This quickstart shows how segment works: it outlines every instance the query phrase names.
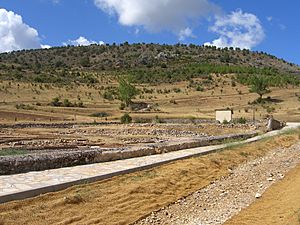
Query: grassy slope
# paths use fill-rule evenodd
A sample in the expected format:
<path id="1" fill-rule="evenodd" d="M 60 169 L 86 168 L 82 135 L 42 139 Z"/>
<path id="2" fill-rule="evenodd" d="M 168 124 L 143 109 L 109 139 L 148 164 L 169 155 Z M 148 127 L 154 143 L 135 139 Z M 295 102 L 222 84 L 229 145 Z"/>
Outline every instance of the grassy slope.
<path id="1" fill-rule="evenodd" d="M 249 88 L 236 82 L 233 86 L 235 75 L 228 75 L 224 74 L 232 69 L 245 72 L 272 74 L 270 81 L 275 76 L 277 80 L 290 74 L 297 74 L 300 70 L 298 66 L 264 53 L 252 52 L 244 50 L 223 50 L 198 46 L 188 46 L 182 45 L 172 46 L 148 44 L 125 45 L 119 46 L 62 47 L 45 50 L 31 50 L 0 54 L 0 122 L 33 121 L 71 121 L 76 117 L 77 121 L 93 122 L 95 118 L 89 117 L 91 113 L 106 112 L 112 115 L 109 119 L 118 119 L 122 113 L 119 109 L 119 100 L 108 101 L 103 97 L 109 88 L 117 88 L 116 75 L 132 75 L 137 82 L 150 82 L 150 84 L 136 84 L 142 90 L 146 87 L 146 92 L 153 88 L 154 93 L 141 93 L 136 100 L 159 105 L 160 112 L 139 114 L 133 113 L 133 117 L 143 117 L 154 118 L 157 114 L 159 117 L 214 118 L 214 109 L 230 107 L 234 109 L 236 118 L 243 116 L 252 120 L 253 112 L 253 107 L 247 103 L 254 101 L 257 96 L 249 93 Z M 275 101 L 263 106 L 257 106 L 256 118 L 263 118 L 266 114 L 273 113 L 280 119 L 294 121 L 299 120 L 299 108 L 297 104 L 300 99 L 299 95 L 300 89 L 291 85 L 286 85 L 282 87 L 275 87 L 270 95 Z M 60 95 L 62 101 L 66 98 L 73 102 L 83 101 L 86 108 L 57 108 L 48 106 L 52 99 Z M 24 104 L 35 110 L 16 109 L 16 104 Z M 222 75 L 208 74 L 216 69 Z M 203 88 L 204 92 L 196 91 L 197 88 Z M 184 80 L 180 82 L 173 82 L 177 80 Z M 182 90 L 177 93 L 175 89 Z M 35 105 L 40 102 L 41 106 Z"/>
<path id="2" fill-rule="evenodd" d="M 98 121 L 105 119 L 89 117 L 89 115 L 96 112 L 106 112 L 112 115 L 107 119 L 118 119 L 123 112 L 119 110 L 120 101 L 116 100 L 112 101 L 105 100 L 102 96 L 103 91 L 99 90 L 98 86 L 92 87 L 83 86 L 63 87 L 58 87 L 52 86 L 48 89 L 43 85 L 31 85 L 27 83 L 12 83 L 10 86 L 8 81 L 4 81 L 0 84 L 5 90 L 0 91 L 0 118 L 0 122 L 13 122 L 17 119 L 18 122 L 25 121 L 43 121 L 47 122 L 54 121 L 73 120 L 76 114 L 77 121 L 93 122 L 95 118 Z M 221 78 L 214 77 L 215 86 L 205 87 L 203 92 L 196 91 L 194 88 L 187 88 L 189 82 L 181 82 L 173 84 L 165 84 L 154 86 L 147 86 L 148 89 L 161 90 L 167 89 L 172 91 L 167 94 L 152 93 L 139 95 L 136 100 L 159 105 L 160 112 L 142 113 L 132 113 L 134 117 L 154 118 L 157 114 L 159 117 L 214 118 L 214 110 L 220 108 L 225 108 L 230 107 L 234 109 L 234 117 L 238 118 L 242 116 L 252 120 L 253 114 L 253 106 L 248 104 L 256 99 L 257 95 L 249 92 L 248 87 L 238 84 L 234 87 L 231 86 L 230 78 L 223 77 Z M 298 104 L 299 98 L 300 88 L 290 86 L 288 89 L 277 88 L 273 88 L 270 95 L 277 102 L 271 102 L 263 106 L 256 106 L 256 118 L 260 119 L 271 112 L 279 119 L 290 121 L 299 121 L 300 117 L 300 113 Z M 67 98 L 73 102 L 78 101 L 78 95 L 86 107 L 84 108 L 62 108 L 52 107 L 48 105 L 53 98 L 61 95 L 61 99 Z M 35 110 L 16 109 L 16 104 L 22 104 L 33 106 Z M 173 90 L 175 88 L 180 88 L 181 92 L 176 94 Z M 139 89 L 143 89 L 144 85 L 139 85 Z M 36 106 L 37 103 L 41 103 L 41 106 Z"/>

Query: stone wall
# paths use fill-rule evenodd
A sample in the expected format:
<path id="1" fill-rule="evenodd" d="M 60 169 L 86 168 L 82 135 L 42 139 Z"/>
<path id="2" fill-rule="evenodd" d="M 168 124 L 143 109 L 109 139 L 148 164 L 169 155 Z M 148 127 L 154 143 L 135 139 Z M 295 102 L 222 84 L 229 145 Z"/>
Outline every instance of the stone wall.
<path id="1" fill-rule="evenodd" d="M 72 127 L 77 125 L 80 126 L 104 125 L 121 124 L 120 122 L 97 122 L 95 123 L 24 123 L 6 124 L 0 124 L 0 129 L 9 128 L 14 129 L 33 128 L 72 128 Z"/>
<path id="2" fill-rule="evenodd" d="M 171 142 L 151 144 L 146 144 L 139 147 L 117 148 L 113 148 L 109 149 L 105 148 L 89 149 L 91 148 L 81 149 L 66 149 L 47 151 L 35 151 L 30 154 L 15 156 L 10 156 L 0 157 L 0 175 L 4 175 L 22 173 L 32 171 L 36 171 L 66 167 L 87 164 L 112 161 L 131 158 L 163 153 L 180 150 L 216 144 L 222 143 L 224 140 L 231 139 L 246 139 L 257 135 L 257 131 L 245 134 L 234 134 L 211 137 L 193 138 L 181 138 Z"/>

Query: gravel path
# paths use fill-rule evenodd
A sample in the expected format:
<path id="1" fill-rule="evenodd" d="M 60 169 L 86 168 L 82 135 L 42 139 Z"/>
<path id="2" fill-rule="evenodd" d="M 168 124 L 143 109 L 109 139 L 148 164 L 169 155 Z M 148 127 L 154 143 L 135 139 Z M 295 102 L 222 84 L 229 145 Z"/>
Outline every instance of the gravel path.
<path id="1" fill-rule="evenodd" d="M 284 177 L 286 173 L 300 163 L 300 142 L 291 147 L 286 149 L 275 149 L 263 157 L 243 164 L 231 171 L 229 176 L 221 179 L 185 198 L 179 200 L 175 203 L 156 212 L 135 224 L 137 225 L 143 225 L 141 224 L 154 225 L 162 224 L 167 225 L 195 225 L 222 224 L 227 220 L 248 206 L 258 198 L 274 183 Z"/>

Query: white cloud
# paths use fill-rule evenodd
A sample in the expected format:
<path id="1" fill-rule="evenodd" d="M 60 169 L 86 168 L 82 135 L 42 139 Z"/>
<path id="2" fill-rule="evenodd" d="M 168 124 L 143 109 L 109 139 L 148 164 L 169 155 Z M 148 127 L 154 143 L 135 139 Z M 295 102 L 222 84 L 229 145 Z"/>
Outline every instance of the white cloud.
<path id="1" fill-rule="evenodd" d="M 44 49 L 48 49 L 52 47 L 53 46 L 47 45 L 41 45 L 41 48 Z"/>
<path id="2" fill-rule="evenodd" d="M 210 43 L 205 43 L 205 45 L 211 45 L 223 48 L 224 47 L 238 47 L 244 49 L 250 49 L 256 46 L 264 40 L 265 34 L 263 28 L 259 19 L 255 15 L 248 13 L 244 13 L 240 10 L 237 10 L 228 15 L 222 16 L 216 16 L 216 20 L 214 25 L 210 29 L 211 31 L 216 33 L 220 35 L 220 37 Z"/>
<path id="3" fill-rule="evenodd" d="M 29 49 L 42 48 L 37 30 L 31 27 L 24 23 L 21 16 L 16 14 L 12 11 L 8 11 L 0 7 L 0 52 L 7 52 L 15 50 L 25 49 Z"/>
<path id="4" fill-rule="evenodd" d="M 192 29 L 188 27 L 184 29 L 179 32 L 179 40 L 182 41 L 186 39 L 187 38 L 194 38 L 196 37 L 193 33 Z"/>
<path id="5" fill-rule="evenodd" d="M 67 45 L 82 46 L 87 46 L 93 44 L 98 44 L 102 45 L 106 44 L 102 41 L 98 42 L 91 40 L 89 40 L 84 37 L 80 36 L 78 39 L 74 40 L 70 40 L 67 42 L 63 43 L 63 45 Z"/>
<path id="6" fill-rule="evenodd" d="M 173 32 L 181 39 L 192 35 L 191 23 L 211 13 L 216 13 L 219 11 L 219 7 L 207 0 L 153 0 L 149 1 L 135 0 L 94 0 L 95 5 L 102 10 L 112 15 L 116 15 L 120 24 L 126 26 L 142 26 L 149 32 L 158 32 L 162 30 L 165 30 Z"/>
<path id="7" fill-rule="evenodd" d="M 270 22 L 274 19 L 273 18 L 272 16 L 268 16 L 266 19 Z"/>

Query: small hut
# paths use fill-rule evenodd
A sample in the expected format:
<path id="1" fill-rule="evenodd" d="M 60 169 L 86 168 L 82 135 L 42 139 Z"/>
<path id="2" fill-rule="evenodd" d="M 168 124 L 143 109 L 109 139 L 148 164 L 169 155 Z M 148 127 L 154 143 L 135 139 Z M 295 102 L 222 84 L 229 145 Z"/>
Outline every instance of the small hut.
<path id="1" fill-rule="evenodd" d="M 220 121 L 218 122 L 223 123 L 225 121 L 229 122 L 232 121 L 233 117 L 233 111 L 230 109 L 218 109 L 214 112 L 216 112 L 216 121 Z"/>

